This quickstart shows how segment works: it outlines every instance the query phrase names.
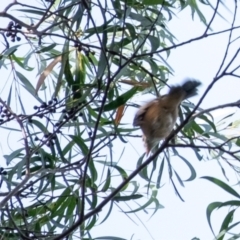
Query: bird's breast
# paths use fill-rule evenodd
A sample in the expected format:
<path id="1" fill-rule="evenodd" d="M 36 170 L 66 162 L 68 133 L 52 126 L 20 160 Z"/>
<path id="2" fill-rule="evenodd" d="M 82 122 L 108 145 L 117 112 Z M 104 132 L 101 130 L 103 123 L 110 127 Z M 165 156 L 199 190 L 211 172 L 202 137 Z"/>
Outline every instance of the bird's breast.
<path id="1" fill-rule="evenodd" d="M 161 140 L 167 137 L 171 132 L 174 127 L 176 119 L 170 114 L 166 114 L 163 116 L 161 116 L 156 119 L 155 120 L 152 124 L 152 134 L 153 138 L 155 138 L 159 140 Z"/>

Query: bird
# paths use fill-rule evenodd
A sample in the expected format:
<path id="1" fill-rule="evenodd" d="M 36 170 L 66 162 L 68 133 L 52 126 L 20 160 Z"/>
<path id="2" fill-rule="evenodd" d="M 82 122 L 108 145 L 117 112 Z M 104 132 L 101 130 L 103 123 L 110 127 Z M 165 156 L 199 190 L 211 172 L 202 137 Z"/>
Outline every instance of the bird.
<path id="1" fill-rule="evenodd" d="M 193 79 L 187 79 L 180 85 L 175 85 L 170 87 L 168 94 L 159 97 L 147 103 L 139 108 L 135 115 L 133 122 L 134 127 L 138 126 L 141 128 L 143 135 L 143 140 L 145 147 L 147 156 L 153 148 L 155 146 L 162 140 L 169 136 L 173 129 L 177 119 L 179 112 L 179 107 L 182 101 L 191 97 L 195 96 L 198 92 L 198 88 L 201 84 L 201 82 L 197 80 Z"/>

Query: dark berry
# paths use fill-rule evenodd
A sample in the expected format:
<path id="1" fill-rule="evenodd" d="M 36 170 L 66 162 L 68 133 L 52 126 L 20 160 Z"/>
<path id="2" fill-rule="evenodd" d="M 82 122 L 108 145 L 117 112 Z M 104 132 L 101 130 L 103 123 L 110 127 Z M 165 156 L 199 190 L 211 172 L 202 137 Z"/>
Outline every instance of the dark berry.
<path id="1" fill-rule="evenodd" d="M 78 51 L 81 52 L 82 48 L 80 44 L 78 47 Z"/>
<path id="2" fill-rule="evenodd" d="M 47 106 L 47 105 L 44 101 L 40 107 L 42 108 L 46 108 Z"/>
<path id="3" fill-rule="evenodd" d="M 6 37 L 8 37 L 12 36 L 12 33 L 11 32 L 7 32 L 6 35 Z"/>
<path id="4" fill-rule="evenodd" d="M 21 25 L 17 23 L 15 26 L 15 28 L 20 29 L 23 27 Z"/>
<path id="5" fill-rule="evenodd" d="M 14 24 L 13 20 L 12 22 L 11 20 L 8 25 L 8 28 L 11 28 Z"/>

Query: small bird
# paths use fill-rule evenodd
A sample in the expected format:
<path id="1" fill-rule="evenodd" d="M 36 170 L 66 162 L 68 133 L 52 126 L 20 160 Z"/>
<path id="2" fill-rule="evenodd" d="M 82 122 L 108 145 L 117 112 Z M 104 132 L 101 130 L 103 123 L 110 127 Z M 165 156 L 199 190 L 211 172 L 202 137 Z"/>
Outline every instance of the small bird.
<path id="1" fill-rule="evenodd" d="M 169 93 L 158 98 L 140 107 L 135 116 L 133 122 L 133 126 L 140 126 L 143 133 L 143 139 L 146 150 L 146 154 L 148 155 L 152 148 L 162 140 L 169 136 L 173 129 L 178 116 L 179 108 L 182 101 L 193 96 L 197 95 L 197 87 L 202 84 L 199 81 L 191 79 L 186 79 L 182 85 L 175 86 L 171 86 Z"/>

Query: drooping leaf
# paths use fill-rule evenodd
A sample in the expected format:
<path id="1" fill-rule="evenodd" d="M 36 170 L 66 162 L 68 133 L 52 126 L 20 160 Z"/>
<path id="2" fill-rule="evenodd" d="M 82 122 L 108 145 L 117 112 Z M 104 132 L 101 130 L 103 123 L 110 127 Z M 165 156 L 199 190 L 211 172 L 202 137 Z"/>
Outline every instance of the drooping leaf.
<path id="1" fill-rule="evenodd" d="M 222 203 L 220 202 L 214 202 L 208 205 L 206 215 L 207 213 L 207 220 L 210 228 L 214 235 L 215 235 L 212 227 L 211 221 L 210 217 L 211 219 L 211 215 L 213 211 L 219 207 Z"/>
<path id="2" fill-rule="evenodd" d="M 53 60 L 42 73 L 39 78 L 36 86 L 36 91 L 35 89 L 36 94 L 37 94 L 40 88 L 43 84 L 47 76 L 50 74 L 57 63 L 61 62 L 62 58 L 62 56 L 59 56 Z"/>
<path id="3" fill-rule="evenodd" d="M 138 87 L 134 87 L 132 88 L 128 91 L 118 97 L 114 100 L 108 104 L 105 105 L 103 110 L 106 111 L 110 111 L 116 109 L 122 105 L 123 105 L 131 98 L 135 95 L 138 90 Z"/>
<path id="4" fill-rule="evenodd" d="M 143 196 L 139 194 L 134 194 L 136 195 L 124 196 L 115 196 L 113 199 L 113 201 L 117 201 L 118 202 L 122 201 L 126 201 L 138 199 L 143 197 Z"/>
<path id="5" fill-rule="evenodd" d="M 218 179 L 213 177 L 206 176 L 204 177 L 200 177 L 207 180 L 215 184 L 227 192 L 238 198 L 240 198 L 240 195 L 232 188 L 228 185 L 222 181 Z"/>
<path id="6" fill-rule="evenodd" d="M 229 225 L 232 221 L 235 210 L 236 209 L 232 210 L 226 215 L 226 216 L 223 222 L 222 223 L 219 233 L 220 234 L 222 235 L 216 239 L 220 240 L 223 240 L 225 235 L 225 233 L 228 229 Z"/>

